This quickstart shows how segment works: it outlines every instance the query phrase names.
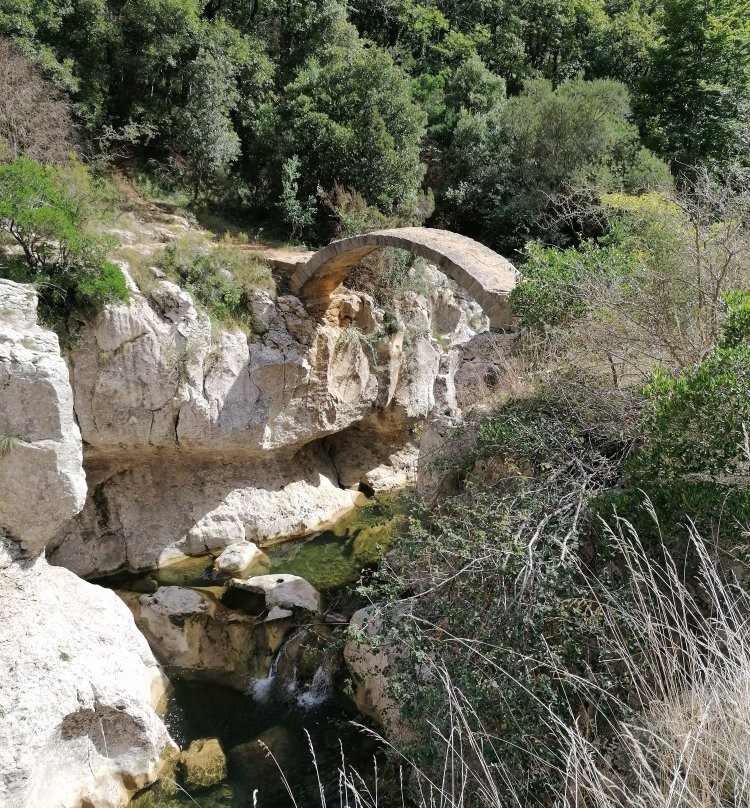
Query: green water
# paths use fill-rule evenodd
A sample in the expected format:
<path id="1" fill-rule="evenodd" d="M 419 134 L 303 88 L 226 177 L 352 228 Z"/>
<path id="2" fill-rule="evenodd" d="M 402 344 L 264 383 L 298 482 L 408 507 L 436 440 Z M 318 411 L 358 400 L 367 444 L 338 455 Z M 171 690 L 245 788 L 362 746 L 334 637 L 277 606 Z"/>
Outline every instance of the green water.
<path id="1" fill-rule="evenodd" d="M 371 565 L 389 548 L 394 527 L 403 510 L 407 494 L 400 492 L 381 496 L 343 518 L 332 528 L 305 538 L 293 539 L 264 549 L 270 560 L 270 567 L 256 569 L 253 574 L 274 573 L 285 573 L 297 575 L 306 579 L 321 592 L 340 589 L 358 581 L 364 569 Z M 144 573 L 120 573 L 96 581 L 106 587 L 151 593 L 159 586 L 217 586 L 224 582 L 213 570 L 213 557 L 199 556 Z"/>
<path id="2" fill-rule="evenodd" d="M 353 767 L 366 781 L 373 780 L 375 760 L 380 757 L 378 744 L 370 736 L 353 726 L 351 713 L 334 697 L 301 707 L 299 694 L 289 692 L 282 681 L 260 698 L 207 683 L 182 681 L 173 680 L 175 690 L 167 716 L 168 728 L 182 749 L 192 740 L 204 737 L 218 737 L 229 759 L 228 778 L 217 786 L 170 795 L 161 793 L 159 785 L 137 796 L 130 805 L 135 808 L 252 808 L 254 791 L 258 808 L 287 808 L 293 804 L 274 761 L 267 756 L 257 741 L 266 743 L 281 767 L 292 791 L 298 808 L 321 808 L 320 786 L 330 807 L 338 806 L 339 772 L 343 751 L 347 767 Z M 317 774 L 309 746 L 315 750 Z"/>
<path id="3" fill-rule="evenodd" d="M 356 582 L 360 577 L 364 568 L 376 561 L 379 556 L 388 550 L 392 539 L 393 528 L 403 509 L 405 494 L 393 494 L 380 497 L 341 520 L 333 528 L 304 539 L 298 539 L 265 549 L 271 561 L 270 572 L 295 574 L 306 579 L 321 591 L 336 589 Z"/>

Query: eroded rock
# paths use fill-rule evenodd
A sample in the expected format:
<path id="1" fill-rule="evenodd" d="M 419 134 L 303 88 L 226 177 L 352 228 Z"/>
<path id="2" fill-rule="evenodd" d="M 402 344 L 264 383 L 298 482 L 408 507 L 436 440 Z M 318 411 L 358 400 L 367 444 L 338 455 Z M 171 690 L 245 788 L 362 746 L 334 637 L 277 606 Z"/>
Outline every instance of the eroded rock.
<path id="1" fill-rule="evenodd" d="M 240 331 L 216 330 L 186 292 L 162 280 L 148 299 L 135 290 L 130 306 L 109 306 L 69 356 L 77 413 L 85 443 L 90 492 L 83 513 L 55 536 L 49 558 L 87 577 L 159 566 L 183 555 L 219 554 L 229 545 L 249 540 L 261 547 L 328 527 L 360 501 L 356 490 L 380 491 L 412 484 L 417 476 L 418 425 L 432 412 L 460 421 L 461 405 L 453 380 L 461 373 L 463 346 L 488 327 L 488 320 L 464 292 L 434 269 L 429 269 L 388 318 L 369 295 L 341 288 L 322 317 L 314 319 L 296 296 L 256 293 L 250 302 L 259 330 L 250 338 Z"/>
<path id="2" fill-rule="evenodd" d="M 66 365 L 61 357 L 57 338 L 53 333 L 38 326 L 36 320 L 37 297 L 32 287 L 0 279 L 0 493 L 0 529 L 21 541 L 32 555 L 38 555 L 59 528 L 82 508 L 86 495 L 86 482 L 82 464 L 81 436 L 73 416 L 73 398 Z"/>
<path id="3" fill-rule="evenodd" d="M 188 676 L 222 684 L 244 691 L 251 680 L 266 677 L 274 655 L 283 642 L 286 631 L 292 626 L 292 621 L 268 623 L 249 614 L 225 607 L 216 597 L 214 590 L 162 585 L 155 594 L 145 595 L 129 592 L 119 592 L 120 596 L 131 610 L 138 627 L 143 633 L 158 659 L 165 665 Z"/>
<path id="4" fill-rule="evenodd" d="M 174 746 L 156 710 L 168 684 L 142 635 L 138 631 L 128 610 L 112 592 L 86 582 L 65 569 L 49 566 L 43 558 L 11 561 L 7 552 L 0 561 L 0 667 L 3 671 L 0 694 L 0 805 L 16 808 L 122 808 L 134 791 L 151 783 L 159 774 L 162 755 Z"/>
<path id="5" fill-rule="evenodd" d="M 388 690 L 388 681 L 396 672 L 396 663 L 403 653 L 394 642 L 370 642 L 371 638 L 381 632 L 384 618 L 376 605 L 358 610 L 351 618 L 352 635 L 344 647 L 343 654 L 355 685 L 355 703 L 360 712 L 373 718 L 385 731 L 388 737 L 409 737 L 409 729 L 402 719 L 398 704 Z M 396 619 L 401 618 L 408 609 L 406 604 Z"/>
<path id="6" fill-rule="evenodd" d="M 268 609 L 276 607 L 283 609 L 292 609 L 297 608 L 314 613 L 319 613 L 321 604 L 320 595 L 314 587 L 307 581 L 299 576 L 287 574 L 270 574 L 251 577 L 247 580 L 237 579 L 231 579 L 227 584 L 228 588 L 262 596 Z"/>
<path id="7" fill-rule="evenodd" d="M 81 437 L 73 418 L 73 398 L 56 336 L 36 325 L 36 296 L 31 288 L 0 280 L 0 432 L 3 436 L 0 464 L 0 758 L 0 804 L 9 808 L 122 808 L 134 791 L 151 783 L 158 775 L 164 755 L 173 745 L 156 709 L 166 690 L 166 680 L 127 609 L 112 592 L 81 580 L 68 570 L 49 566 L 42 553 L 46 542 L 81 506 L 87 488 L 81 461 Z"/>

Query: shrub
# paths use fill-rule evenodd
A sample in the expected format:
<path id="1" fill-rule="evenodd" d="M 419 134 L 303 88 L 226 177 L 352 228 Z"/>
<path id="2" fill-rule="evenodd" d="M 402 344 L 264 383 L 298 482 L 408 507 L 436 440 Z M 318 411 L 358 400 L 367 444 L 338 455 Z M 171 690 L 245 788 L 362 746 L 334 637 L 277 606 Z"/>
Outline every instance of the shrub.
<path id="1" fill-rule="evenodd" d="M 316 198 L 310 195 L 304 203 L 298 198 L 300 170 L 300 161 L 298 155 L 293 155 L 285 161 L 282 167 L 282 193 L 278 204 L 283 220 L 291 227 L 293 239 L 299 239 L 314 225 L 316 210 Z"/>
<path id="2" fill-rule="evenodd" d="M 579 572 L 582 557 L 600 570 L 612 552 L 589 509 L 589 502 L 618 480 L 635 424 L 632 397 L 601 389 L 592 379 L 563 381 L 527 399 L 510 403 L 481 424 L 477 448 L 461 493 L 412 515 L 381 571 L 378 598 L 399 607 L 408 598 L 411 616 L 387 624 L 382 640 L 396 643 L 403 653 L 390 688 L 413 732 L 403 749 L 433 781 L 439 783 L 445 748 L 455 714 L 445 692 L 443 671 L 472 713 L 465 716 L 469 730 L 481 736 L 496 785 L 499 805 L 511 800 L 523 804 L 541 798 L 559 783 L 559 745 L 548 713 L 584 712 L 592 707 L 586 676 L 591 668 L 607 678 L 611 690 L 597 693 L 597 709 L 611 720 L 620 717 L 627 681 L 614 669 L 607 670 L 601 656 L 602 620 L 592 607 L 589 583 Z M 481 764 L 468 750 L 466 805 L 482 805 L 480 783 Z"/>
<path id="3" fill-rule="evenodd" d="M 273 291 L 274 283 L 269 268 L 226 238 L 215 244 L 198 236 L 187 236 L 167 245 L 158 261 L 159 266 L 180 283 L 204 306 L 215 321 L 234 325 L 248 331 L 252 328 L 251 315 L 247 305 L 250 294 L 256 289 Z"/>
<path id="4" fill-rule="evenodd" d="M 35 284 L 39 293 L 39 310 L 42 320 L 55 329 L 64 340 L 73 337 L 82 324 L 94 318 L 106 303 L 127 301 L 128 295 L 124 277 L 118 266 L 106 260 L 113 243 L 90 232 L 89 227 L 98 201 L 97 188 L 85 168 L 75 161 L 68 167 L 43 166 L 26 158 L 20 158 L 0 168 L 0 228 L 12 237 L 16 250 L 6 250 L 0 261 L 0 269 L 5 277 Z"/>
<path id="5" fill-rule="evenodd" d="M 0 162 L 14 160 L 22 156 L 44 163 L 60 163 L 67 160 L 74 144 L 74 128 L 69 103 L 53 85 L 44 79 L 40 71 L 18 47 L 7 40 L 0 38 Z"/>
<path id="6" fill-rule="evenodd" d="M 747 222 L 748 192 L 744 187 L 700 177 L 678 194 L 605 195 L 598 210 L 608 233 L 597 240 L 585 240 L 576 248 L 558 249 L 532 244 L 527 249 L 519 284 L 510 296 L 513 307 L 526 329 L 525 348 L 540 363 L 609 368 L 616 385 L 643 384 L 655 366 L 662 365 L 677 372 L 705 359 L 721 338 L 721 329 L 736 296 L 750 285 L 750 233 Z M 741 330 L 739 308 L 733 320 Z"/>
<path id="7" fill-rule="evenodd" d="M 510 302 L 514 313 L 526 328 L 537 328 L 569 324 L 583 317 L 591 308 L 594 301 L 590 291 L 593 284 L 602 284 L 631 275 L 637 263 L 633 253 L 621 244 L 600 245 L 592 240 L 586 240 L 577 248 L 562 250 L 532 243 L 527 245 L 525 262 L 522 268 L 521 279 L 510 295 Z"/>

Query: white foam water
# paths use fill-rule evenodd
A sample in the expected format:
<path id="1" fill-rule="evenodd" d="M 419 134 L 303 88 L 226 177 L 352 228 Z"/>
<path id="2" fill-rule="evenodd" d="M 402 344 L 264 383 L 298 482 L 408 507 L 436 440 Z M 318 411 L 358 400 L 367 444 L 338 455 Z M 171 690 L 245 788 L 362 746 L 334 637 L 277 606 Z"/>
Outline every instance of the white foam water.
<path id="1" fill-rule="evenodd" d="M 310 686 L 306 691 L 300 694 L 297 698 L 297 702 L 298 706 L 305 710 L 309 710 L 323 703 L 329 699 L 332 693 L 333 687 L 333 682 L 331 673 L 327 666 L 323 665 L 317 668 Z"/>

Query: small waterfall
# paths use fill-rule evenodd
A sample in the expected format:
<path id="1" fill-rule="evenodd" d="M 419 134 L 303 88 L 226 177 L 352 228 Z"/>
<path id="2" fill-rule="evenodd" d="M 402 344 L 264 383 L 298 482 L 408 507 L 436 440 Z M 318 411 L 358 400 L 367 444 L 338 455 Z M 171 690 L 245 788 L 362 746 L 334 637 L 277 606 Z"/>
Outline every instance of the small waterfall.
<path id="1" fill-rule="evenodd" d="M 301 627 L 292 633 L 279 649 L 274 657 L 267 677 L 253 680 L 248 691 L 259 703 L 267 703 L 274 693 L 286 699 L 291 699 L 300 709 L 309 710 L 326 702 L 332 696 L 336 661 L 335 656 L 328 654 L 315 669 L 310 681 L 310 672 L 300 674 L 300 670 L 298 666 L 299 654 L 304 651 L 306 638 L 310 636 L 308 627 Z"/>
<path id="2" fill-rule="evenodd" d="M 249 686 L 248 691 L 256 700 L 262 703 L 267 702 L 276 683 L 279 678 L 278 673 L 279 663 L 284 657 L 290 644 L 307 631 L 306 627 L 302 627 L 294 631 L 280 647 L 274 656 L 267 677 L 252 680 Z M 288 688 L 290 692 L 296 690 L 296 669 L 293 669 L 289 682 Z"/>
<path id="3" fill-rule="evenodd" d="M 333 690 L 333 679 L 330 662 L 327 660 L 317 668 L 312 681 L 308 689 L 297 697 L 297 703 L 303 710 L 308 710 L 325 702 L 331 697 Z"/>

